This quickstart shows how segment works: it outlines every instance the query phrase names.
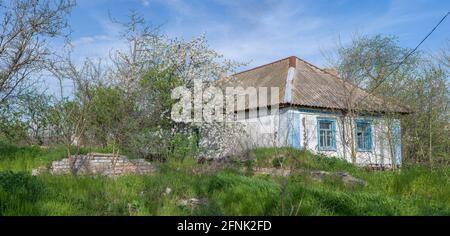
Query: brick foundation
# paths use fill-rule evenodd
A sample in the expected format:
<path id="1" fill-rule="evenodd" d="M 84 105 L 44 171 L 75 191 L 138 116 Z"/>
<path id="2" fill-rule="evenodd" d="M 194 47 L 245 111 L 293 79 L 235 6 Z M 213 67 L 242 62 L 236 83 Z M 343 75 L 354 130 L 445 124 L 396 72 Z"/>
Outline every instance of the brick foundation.
<path id="1" fill-rule="evenodd" d="M 151 163 L 141 159 L 131 160 L 124 156 L 118 156 L 110 154 L 90 153 L 86 155 L 73 156 L 59 161 L 54 161 L 50 169 L 50 173 L 56 175 L 64 174 L 85 175 L 93 175 L 116 176 L 131 174 L 149 174 L 155 172 L 156 168 Z"/>

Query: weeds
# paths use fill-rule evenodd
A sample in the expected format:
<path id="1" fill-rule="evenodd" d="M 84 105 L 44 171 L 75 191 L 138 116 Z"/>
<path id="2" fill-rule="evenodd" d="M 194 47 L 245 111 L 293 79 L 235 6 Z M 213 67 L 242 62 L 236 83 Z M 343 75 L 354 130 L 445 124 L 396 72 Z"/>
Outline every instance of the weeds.
<path id="1" fill-rule="evenodd" d="M 333 178 L 318 182 L 301 172 L 288 177 L 280 177 L 244 175 L 231 167 L 215 172 L 193 174 L 191 170 L 200 167 L 194 159 L 186 158 L 181 161 L 169 160 L 160 164 L 160 173 L 150 176 L 125 176 L 114 179 L 98 177 L 53 176 L 46 174 L 35 177 L 30 175 L 31 169 L 43 165 L 49 165 L 51 161 L 64 158 L 64 149 L 42 149 L 35 147 L 20 148 L 8 146 L 1 146 L 0 151 L 0 215 L 450 215 L 450 191 L 448 175 L 448 169 L 431 170 L 418 166 L 406 167 L 399 172 L 373 172 L 355 167 L 341 160 L 316 156 L 308 152 L 286 149 L 258 149 L 251 152 L 252 162 L 245 165 L 260 167 L 272 167 L 282 159 L 283 168 L 292 168 L 310 170 L 345 171 L 369 182 L 367 187 L 347 187 Z M 191 198 L 207 199 L 207 203 L 194 208 L 179 205 L 178 200 Z M 171 188 L 170 194 L 165 192 L 166 188 Z"/>

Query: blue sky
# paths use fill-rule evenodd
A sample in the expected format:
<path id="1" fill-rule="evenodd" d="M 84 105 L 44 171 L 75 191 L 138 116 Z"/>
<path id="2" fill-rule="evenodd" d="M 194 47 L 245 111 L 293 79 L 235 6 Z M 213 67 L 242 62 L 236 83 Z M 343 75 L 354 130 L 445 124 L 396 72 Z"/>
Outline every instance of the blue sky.
<path id="1" fill-rule="evenodd" d="M 345 44 L 356 33 L 373 35 L 378 33 L 398 36 L 401 46 L 414 47 L 422 39 L 450 8 L 450 1 L 435 0 L 361 1 L 352 0 L 306 1 L 289 0 L 285 1 L 269 0 L 113 0 L 79 0 L 70 18 L 73 32 L 74 54 L 80 60 L 85 57 L 106 57 L 110 49 L 122 46 L 116 37 L 121 28 L 109 20 L 108 12 L 117 19 L 124 20 L 132 9 L 136 10 L 154 25 L 162 25 L 162 31 L 172 37 L 182 37 L 186 40 L 204 33 L 210 46 L 227 58 L 250 63 L 245 67 L 251 67 L 266 63 L 292 55 L 298 56 L 320 66 L 325 66 L 325 61 L 321 52 L 331 50 L 339 39 Z M 426 42 L 421 49 L 432 52 L 444 47 L 450 38 L 450 17 L 440 27 Z"/>

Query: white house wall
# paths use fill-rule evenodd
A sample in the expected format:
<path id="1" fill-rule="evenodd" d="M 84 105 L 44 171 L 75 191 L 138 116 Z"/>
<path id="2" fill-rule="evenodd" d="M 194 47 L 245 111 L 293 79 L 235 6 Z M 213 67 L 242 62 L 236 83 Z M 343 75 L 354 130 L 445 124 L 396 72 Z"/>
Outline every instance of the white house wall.
<path id="1" fill-rule="evenodd" d="M 351 143 L 352 137 L 350 132 L 354 132 L 350 123 L 350 119 L 338 114 L 300 112 L 301 128 L 301 132 L 303 141 L 301 142 L 302 146 L 315 153 L 344 159 L 349 162 L 352 162 L 351 153 Z M 356 163 L 359 165 L 365 165 L 374 164 L 388 166 L 391 164 L 391 158 L 389 145 L 387 137 L 387 126 L 383 118 L 373 117 L 358 117 L 361 118 L 371 120 L 372 130 L 372 151 L 368 152 L 356 152 Z M 336 132 L 335 136 L 336 144 L 336 151 L 319 151 L 318 146 L 317 118 L 328 118 L 336 120 Z"/>
<path id="2" fill-rule="evenodd" d="M 260 115 L 258 115 L 257 111 L 253 110 L 245 112 L 239 112 L 238 116 L 244 117 L 244 113 L 247 119 L 241 119 L 240 122 L 245 126 L 246 134 L 241 137 L 243 143 L 245 142 L 249 148 L 260 147 L 266 147 L 279 146 L 278 141 L 277 134 L 278 132 L 280 119 L 281 117 L 276 114 L 263 113 L 268 111 L 260 109 Z"/>
<path id="3" fill-rule="evenodd" d="M 344 159 L 351 163 L 351 143 L 348 142 L 351 140 L 350 126 L 350 120 L 337 113 L 325 112 L 315 112 L 305 111 L 301 109 L 288 108 L 284 108 L 279 110 L 278 114 L 269 114 L 258 117 L 256 110 L 247 111 L 247 119 L 241 121 L 245 126 L 248 135 L 241 136 L 242 142 L 246 142 L 247 148 L 262 147 L 276 147 L 289 146 L 288 135 L 289 137 L 289 112 L 295 112 L 300 114 L 300 147 L 305 148 L 317 154 L 322 154 Z M 390 166 L 391 162 L 391 149 L 388 140 L 387 127 L 387 122 L 384 118 L 378 117 L 360 117 L 371 121 L 372 129 L 372 151 L 368 152 L 357 152 L 356 161 L 357 165 L 366 165 L 373 164 L 386 166 Z M 336 145 L 336 151 L 319 151 L 318 146 L 317 118 L 330 118 L 336 120 L 336 131 L 335 135 Z M 348 145 L 345 145 L 346 139 Z"/>

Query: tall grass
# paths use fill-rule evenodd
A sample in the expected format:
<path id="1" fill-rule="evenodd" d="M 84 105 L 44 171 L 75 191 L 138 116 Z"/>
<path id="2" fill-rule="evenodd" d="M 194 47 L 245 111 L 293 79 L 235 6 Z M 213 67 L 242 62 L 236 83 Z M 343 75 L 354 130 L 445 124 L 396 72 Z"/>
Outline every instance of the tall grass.
<path id="1" fill-rule="evenodd" d="M 27 171 L 31 172 L 32 169 L 39 166 L 43 166 L 50 165 L 52 161 L 57 160 L 64 158 L 66 154 L 63 148 L 59 147 L 52 148 L 48 149 L 43 149 L 37 146 L 23 147 L 18 147 L 4 144 L 0 143 L 0 170 L 21 171 Z"/>
<path id="2" fill-rule="evenodd" d="M 36 147 L 19 148 L 4 146 L 0 148 L 0 204 L 0 215 L 282 215 L 450 215 L 450 200 L 449 169 L 431 170 L 417 166 L 408 167 L 399 172 L 370 172 L 353 166 L 339 160 L 315 156 L 310 153 L 288 149 L 259 149 L 252 152 L 252 166 L 269 167 L 275 165 L 274 158 L 282 158 L 284 168 L 292 165 L 296 168 L 335 171 L 346 171 L 369 182 L 367 187 L 350 187 L 332 179 L 321 182 L 311 179 L 307 174 L 299 173 L 286 178 L 260 175 L 244 176 L 237 170 L 229 169 L 207 174 L 193 174 L 192 169 L 199 166 L 191 159 L 187 158 L 182 161 L 171 161 L 161 164 L 159 173 L 149 176 L 126 176 L 113 179 L 102 177 L 83 177 L 42 175 L 35 177 L 30 175 L 30 170 L 41 165 L 48 165 L 51 161 L 64 157 L 64 151 L 58 148 L 45 150 Z M 205 203 L 193 208 L 177 204 L 180 200 L 190 198 L 207 199 Z M 171 188 L 171 192 L 166 195 L 165 188 Z M 286 182 L 285 188 L 281 187 Z"/>

